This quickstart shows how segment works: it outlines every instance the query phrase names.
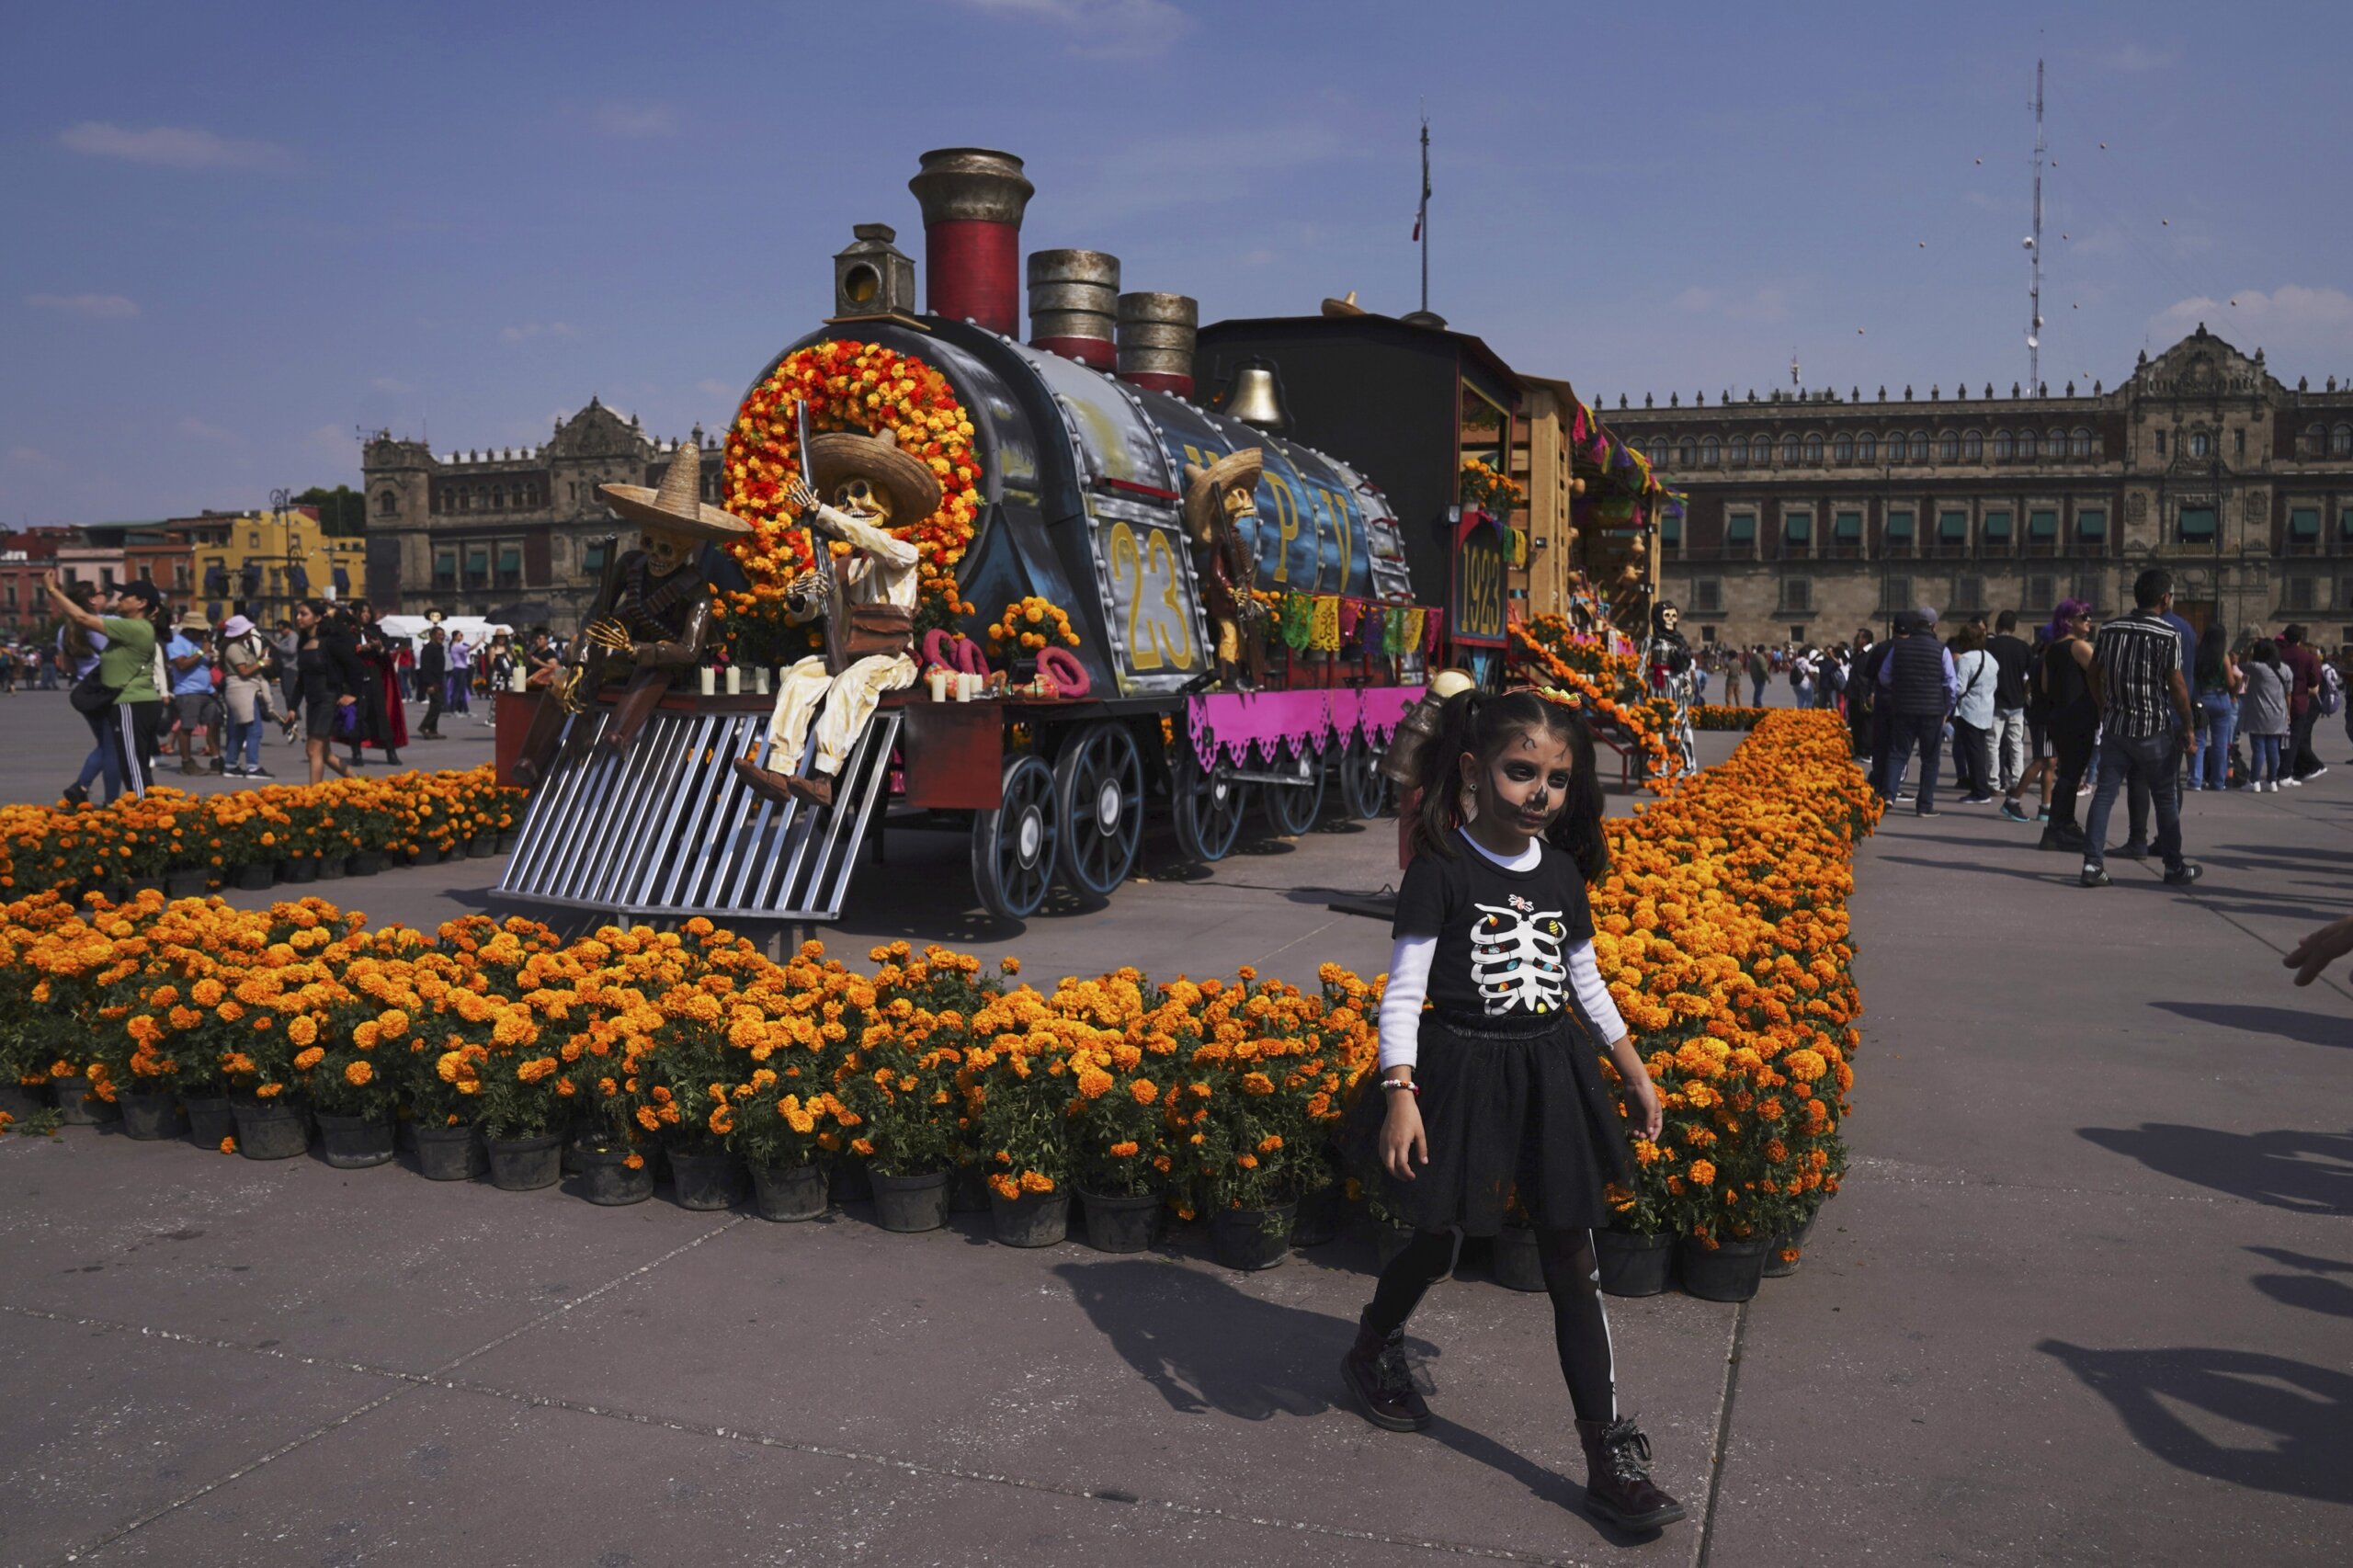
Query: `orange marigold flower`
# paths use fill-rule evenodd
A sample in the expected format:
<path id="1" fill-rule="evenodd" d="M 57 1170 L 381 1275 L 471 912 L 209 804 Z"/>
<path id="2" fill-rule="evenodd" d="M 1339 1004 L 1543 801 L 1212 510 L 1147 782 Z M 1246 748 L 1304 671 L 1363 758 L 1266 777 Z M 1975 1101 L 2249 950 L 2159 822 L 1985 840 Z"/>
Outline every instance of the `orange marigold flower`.
<path id="1" fill-rule="evenodd" d="M 355 1060 L 346 1066 L 343 1075 L 346 1083 L 353 1086 L 364 1086 L 373 1080 L 374 1073 L 373 1065 L 366 1060 Z"/>

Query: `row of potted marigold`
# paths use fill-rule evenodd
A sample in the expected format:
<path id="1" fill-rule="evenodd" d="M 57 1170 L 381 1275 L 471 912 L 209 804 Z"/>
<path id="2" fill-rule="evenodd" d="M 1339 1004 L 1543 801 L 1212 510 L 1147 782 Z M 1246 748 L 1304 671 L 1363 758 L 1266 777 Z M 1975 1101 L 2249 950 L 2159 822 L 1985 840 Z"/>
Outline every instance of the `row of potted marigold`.
<path id="1" fill-rule="evenodd" d="M 336 778 L 315 785 L 273 785 L 201 796 L 164 786 L 101 806 L 0 805 L 0 894 L 21 896 L 44 890 L 110 892 L 118 901 L 144 885 L 179 896 L 198 894 L 262 868 L 248 882 L 269 887 L 268 868 L 290 867 L 295 880 L 309 881 L 320 868 L 331 879 L 356 862 L 362 875 L 390 859 L 432 859 L 464 853 L 471 844 L 486 852 L 519 826 L 525 792 L 496 784 L 491 767 L 463 770 Z"/>
<path id="2" fill-rule="evenodd" d="M 395 1117 L 405 1120 L 428 1171 L 468 1176 L 486 1145 L 506 1185 L 552 1183 L 568 1141 L 590 1198 L 631 1202 L 651 1194 L 654 1163 L 667 1161 L 683 1200 L 727 1202 L 747 1165 L 764 1211 L 789 1218 L 823 1208 L 826 1181 L 870 1183 L 886 1223 L 915 1229 L 940 1222 L 958 1183 L 986 1192 L 1007 1240 L 1059 1240 L 1074 1187 L 1085 1194 L 1090 1235 L 1141 1246 L 1159 1211 L 1210 1218 L 1229 1261 L 1279 1262 L 1296 1224 L 1328 1229 L 1340 1182 L 1328 1136 L 1375 1058 L 1379 984 L 1328 965 L 1312 992 L 1256 976 L 1154 983 L 1132 969 L 1040 991 L 946 949 L 875 948 L 871 972 L 854 971 L 811 943 L 780 963 L 701 920 L 675 934 L 609 928 L 569 943 L 534 923 L 467 917 L 426 937 L 306 900 L 256 913 L 147 893 L 122 906 L 42 895 L 8 905 L 0 936 L 0 1081 L 56 1085 L 62 1108 L 117 1107 L 128 1131 L 166 1133 L 176 1103 L 205 1142 L 233 1138 L 247 1155 L 301 1152 L 314 1116 L 331 1162 L 389 1161 Z M 1637 1142 L 1641 1185 L 1617 1198 L 1625 1232 L 1753 1258 L 1802 1229 L 1836 1186 L 1857 1008 L 1844 922 L 1848 856 L 1875 808 L 1851 779 L 1836 721 L 1775 714 L 1727 765 L 1678 784 L 1613 834 L 1616 866 L 1594 896 L 1602 963 L 1668 1106 L 1660 1142 Z"/>

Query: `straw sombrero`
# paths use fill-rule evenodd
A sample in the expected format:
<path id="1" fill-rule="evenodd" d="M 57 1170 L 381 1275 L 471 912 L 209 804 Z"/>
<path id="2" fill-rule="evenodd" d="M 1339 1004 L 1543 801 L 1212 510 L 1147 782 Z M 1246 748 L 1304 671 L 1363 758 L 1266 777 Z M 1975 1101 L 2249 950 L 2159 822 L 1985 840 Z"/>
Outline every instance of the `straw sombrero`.
<path id="1" fill-rule="evenodd" d="M 1357 301 L 1357 290 L 1350 290 L 1344 298 L 1325 298 L 1322 302 L 1321 309 L 1323 316 L 1339 318 L 1362 316 L 1368 313 Z"/>
<path id="2" fill-rule="evenodd" d="M 726 540 L 752 533 L 750 525 L 724 510 L 700 502 L 699 449 L 692 444 L 681 444 L 676 450 L 658 491 L 642 486 L 613 483 L 599 484 L 598 492 L 619 516 L 645 527 L 706 540 Z"/>
<path id="3" fill-rule="evenodd" d="M 1224 455 L 1206 469 L 1188 462 L 1184 472 L 1187 485 L 1183 506 L 1188 528 L 1196 539 L 1206 538 L 1217 513 L 1219 493 L 1233 487 L 1256 490 L 1263 469 L 1263 450 L 1250 447 Z"/>
<path id="4" fill-rule="evenodd" d="M 810 486 L 824 497 L 847 480 L 858 477 L 889 493 L 894 504 L 894 522 L 902 526 L 923 521 L 938 510 L 943 494 L 938 479 L 926 462 L 898 448 L 895 433 L 888 428 L 873 436 L 832 431 L 812 437 L 809 442 Z"/>

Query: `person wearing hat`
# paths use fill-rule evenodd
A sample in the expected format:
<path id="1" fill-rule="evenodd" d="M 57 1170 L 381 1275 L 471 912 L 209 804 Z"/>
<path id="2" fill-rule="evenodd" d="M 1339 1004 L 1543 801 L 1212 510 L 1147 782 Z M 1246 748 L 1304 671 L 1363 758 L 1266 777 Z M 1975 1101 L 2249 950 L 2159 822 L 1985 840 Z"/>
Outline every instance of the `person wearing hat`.
<path id="1" fill-rule="evenodd" d="M 1214 671 L 1219 683 L 1231 687 L 1243 685 L 1245 645 L 1255 654 L 1258 603 L 1250 596 L 1256 574 L 1256 551 L 1241 538 L 1240 522 L 1245 518 L 1256 519 L 1255 494 L 1263 469 L 1263 450 L 1254 448 L 1225 454 L 1207 468 L 1187 463 L 1183 512 L 1203 594 L 1204 608 L 1215 633 Z"/>
<path id="2" fill-rule="evenodd" d="M 211 625 L 192 608 L 184 612 L 163 651 L 168 672 L 172 711 L 177 724 L 177 749 L 183 775 L 199 776 L 210 770 L 198 764 L 193 756 L 193 737 L 199 727 L 208 730 L 208 751 L 217 756 L 219 737 L 211 722 L 214 694 L 210 656 L 207 645 Z"/>
<path id="3" fill-rule="evenodd" d="M 608 574 L 563 661 L 568 668 L 557 684 L 558 701 L 542 704 L 533 720 L 513 774 L 528 787 L 545 778 L 570 712 L 584 710 L 604 686 L 627 683 L 599 743 L 619 749 L 631 744 L 680 671 L 695 667 L 703 653 L 710 619 L 710 590 L 704 547 L 750 535 L 750 524 L 700 500 L 699 448 L 682 442 L 676 449 L 658 490 L 634 485 L 602 483 L 598 492 L 616 513 L 642 528 L 642 547 L 621 556 Z"/>
<path id="4" fill-rule="evenodd" d="M 260 633 L 248 618 L 241 614 L 231 616 L 222 628 L 221 664 L 224 674 L 222 693 L 227 710 L 228 743 L 224 772 L 231 777 L 268 778 L 274 777 L 262 766 L 260 754 L 264 724 L 268 716 L 267 653 Z"/>
<path id="5" fill-rule="evenodd" d="M 917 547 L 891 531 L 927 518 L 940 505 L 941 488 L 928 465 L 901 449 L 888 429 L 873 437 L 839 431 L 814 436 L 808 444 L 809 475 L 796 478 L 786 495 L 813 530 L 847 544 L 852 557 L 839 568 L 824 565 L 796 580 L 787 600 L 789 624 L 826 617 L 826 652 L 805 658 L 784 673 L 771 721 L 767 767 L 739 756 L 734 770 L 755 792 L 779 804 L 790 798 L 829 807 L 840 769 L 884 694 L 913 685 L 918 670 L 910 653 L 919 588 Z M 797 778 L 813 721 L 815 745 L 809 775 Z"/>

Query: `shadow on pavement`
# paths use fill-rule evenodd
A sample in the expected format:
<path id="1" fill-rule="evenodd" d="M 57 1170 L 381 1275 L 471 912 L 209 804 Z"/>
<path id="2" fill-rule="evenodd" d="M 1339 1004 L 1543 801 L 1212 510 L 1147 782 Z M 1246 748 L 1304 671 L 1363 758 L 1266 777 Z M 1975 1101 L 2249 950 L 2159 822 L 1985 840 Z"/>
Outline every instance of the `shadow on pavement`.
<path id="1" fill-rule="evenodd" d="M 2299 1273 L 2254 1275 L 2250 1282 L 2257 1291 L 2284 1305 L 2333 1316 L 2353 1318 L 2353 1287 L 2326 1275 L 2353 1275 L 2353 1262 L 2340 1262 L 2278 1248 L 2257 1246 L 2245 1249 Z"/>
<path id="2" fill-rule="evenodd" d="M 2326 1047 L 2353 1048 L 2353 1022 L 2343 1016 L 2269 1006 L 2185 1002 L 2155 1002 L 2154 1006 L 2188 1019 L 2255 1034 L 2275 1036 Z"/>
<path id="3" fill-rule="evenodd" d="M 2153 1171 L 2254 1201 L 2306 1214 L 2353 1215 L 2353 1134 L 2278 1131 L 2245 1134 L 2184 1125 L 2146 1123 L 2138 1129 L 2078 1128 L 2078 1135 L 2100 1146 L 2139 1160 Z"/>
<path id="4" fill-rule="evenodd" d="M 2344 1462 L 2344 1433 L 2353 1426 L 2353 1375 L 2265 1354 L 2203 1347 L 2142 1350 L 2097 1350 L 2047 1339 L 2036 1347 L 2065 1364 L 2085 1384 L 2110 1403 L 2139 1447 L 2176 1467 L 2243 1487 L 2327 1501 L 2353 1503 L 2353 1472 Z M 2226 1425 L 2261 1435 L 2225 1443 L 2208 1434 Z M 2184 1412 L 2205 1417 L 2194 1426 Z"/>

